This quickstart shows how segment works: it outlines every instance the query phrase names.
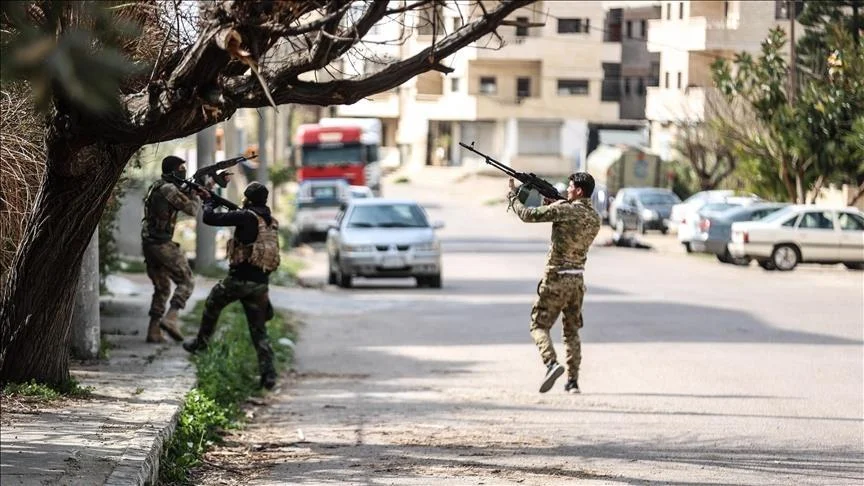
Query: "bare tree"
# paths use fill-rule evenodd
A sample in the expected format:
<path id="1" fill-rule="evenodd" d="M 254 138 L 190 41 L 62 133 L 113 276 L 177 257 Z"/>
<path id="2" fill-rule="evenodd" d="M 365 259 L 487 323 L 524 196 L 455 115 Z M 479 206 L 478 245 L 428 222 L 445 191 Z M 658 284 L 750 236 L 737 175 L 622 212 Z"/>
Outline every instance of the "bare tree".
<path id="1" fill-rule="evenodd" d="M 710 123 L 679 123 L 677 127 L 677 135 L 675 148 L 689 163 L 698 179 L 701 190 L 711 190 L 716 188 L 729 176 L 736 170 L 736 159 L 730 146 L 722 141 Z"/>
<path id="2" fill-rule="evenodd" d="M 200 9 L 190 10 L 187 2 L 128 2 L 96 3 L 114 16 L 142 27 L 136 38 L 118 42 L 122 52 L 143 68 L 116 75 L 117 86 L 110 97 L 93 96 L 112 74 L 106 67 L 89 86 L 63 81 L 69 70 L 58 70 L 57 77 L 36 84 L 34 94 L 49 93 L 45 135 L 45 170 L 34 206 L 26 221 L 26 230 L 0 294 L 0 324 L 2 328 L 0 381 L 36 380 L 57 385 L 67 382 L 70 316 L 82 255 L 114 186 L 132 154 L 142 146 L 186 136 L 229 118 L 237 109 L 294 103 L 325 106 L 352 103 L 401 84 L 430 69 L 448 73 L 447 59 L 462 48 L 491 35 L 510 14 L 534 0 L 494 2 L 388 1 L 313 0 L 292 2 L 201 2 Z M 458 9 L 465 14 L 463 25 L 449 33 L 432 17 L 437 36 L 430 46 L 375 73 L 320 81 L 316 76 L 363 49 L 365 39 L 375 24 L 404 21 L 403 12 L 435 6 Z M 80 39 L 82 30 L 111 24 L 87 14 L 87 2 L 29 2 L 26 23 L 4 19 L 4 35 L 23 37 L 32 26 L 58 39 Z M 81 61 L 106 66 L 114 59 L 102 47 L 104 40 L 74 44 L 68 53 L 78 55 Z M 6 60 L 21 62 L 54 52 L 51 44 L 32 44 Z M 33 63 L 37 68 L 19 70 L 26 75 L 45 64 Z M 60 9 L 57 23 L 51 20 Z"/>

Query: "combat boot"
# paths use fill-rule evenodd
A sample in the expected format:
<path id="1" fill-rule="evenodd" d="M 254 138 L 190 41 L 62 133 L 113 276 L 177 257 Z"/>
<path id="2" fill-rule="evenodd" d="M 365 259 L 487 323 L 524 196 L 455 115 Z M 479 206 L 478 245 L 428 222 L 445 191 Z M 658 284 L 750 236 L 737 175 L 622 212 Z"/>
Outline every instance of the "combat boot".
<path id="1" fill-rule="evenodd" d="M 581 392 L 578 385 L 578 381 L 576 379 L 572 379 L 567 382 L 565 386 L 565 390 L 567 393 L 574 394 L 580 394 Z"/>
<path id="2" fill-rule="evenodd" d="M 166 341 L 160 329 L 160 320 L 157 318 L 151 318 L 148 328 L 146 340 L 147 343 L 165 343 Z"/>
<path id="3" fill-rule="evenodd" d="M 190 353 L 194 354 L 200 351 L 203 351 L 207 349 L 207 345 L 206 341 L 203 341 L 197 337 L 190 340 L 185 341 L 182 345 L 183 349 Z"/>
<path id="4" fill-rule="evenodd" d="M 160 323 L 160 328 L 166 332 L 171 338 L 178 342 L 183 341 L 184 337 L 177 324 L 179 309 L 172 307 L 162 319 Z"/>
<path id="5" fill-rule="evenodd" d="M 544 379 L 539 390 L 540 393 L 545 393 L 551 389 L 555 382 L 564 372 L 564 367 L 557 363 L 553 361 L 547 365 L 547 371 L 544 377 Z"/>

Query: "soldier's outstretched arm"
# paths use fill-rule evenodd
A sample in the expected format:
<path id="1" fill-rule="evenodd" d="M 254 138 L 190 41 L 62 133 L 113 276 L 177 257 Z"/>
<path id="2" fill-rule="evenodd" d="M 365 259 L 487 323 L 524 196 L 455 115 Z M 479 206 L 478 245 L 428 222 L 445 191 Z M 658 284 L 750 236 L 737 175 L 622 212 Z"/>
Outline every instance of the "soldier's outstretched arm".
<path id="1" fill-rule="evenodd" d="M 192 217 L 196 216 L 200 208 L 201 202 L 197 197 L 186 195 L 174 184 L 164 184 L 161 188 L 163 194 L 166 198 L 176 209 L 185 213 Z"/>
<path id="2" fill-rule="evenodd" d="M 206 224 L 212 226 L 238 226 L 248 224 L 257 224 L 255 217 L 246 211 L 238 210 L 231 210 L 224 212 L 216 212 L 216 203 L 211 200 L 206 200 L 203 206 L 203 210 L 202 221 Z"/>
<path id="3" fill-rule="evenodd" d="M 511 192 L 508 197 L 512 208 L 519 218 L 524 222 L 551 222 L 571 219 L 568 205 L 563 202 L 557 202 L 550 205 L 546 205 L 535 208 L 526 207 L 518 198 L 515 192 Z"/>

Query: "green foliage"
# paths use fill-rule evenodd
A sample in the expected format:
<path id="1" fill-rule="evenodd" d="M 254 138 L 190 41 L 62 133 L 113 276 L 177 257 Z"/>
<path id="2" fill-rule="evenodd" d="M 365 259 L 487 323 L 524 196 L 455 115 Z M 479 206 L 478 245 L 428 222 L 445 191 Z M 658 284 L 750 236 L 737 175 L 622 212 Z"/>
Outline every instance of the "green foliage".
<path id="1" fill-rule="evenodd" d="M 240 303 L 234 303 L 224 309 L 220 317 L 217 332 L 206 350 L 195 355 L 191 358 L 196 367 L 197 385 L 186 397 L 176 430 L 163 454 L 160 470 L 160 481 L 175 484 L 188 484 L 188 469 L 199 464 L 202 456 L 211 445 L 221 440 L 220 433 L 226 429 L 242 426 L 243 415 L 240 406 L 250 396 L 260 394 L 257 357 L 249 338 L 249 333 L 244 312 Z M 267 325 L 277 371 L 286 370 L 293 358 L 293 348 L 279 344 L 281 338 L 295 339 L 297 322 L 277 311 L 274 317 Z M 202 300 L 183 319 L 186 332 L 195 332 L 205 305 Z"/>
<path id="2" fill-rule="evenodd" d="M 294 167 L 290 167 L 286 165 L 276 167 L 272 166 L 269 167 L 269 175 L 270 181 L 274 189 L 290 181 L 296 180 L 296 170 Z"/>
<path id="3" fill-rule="evenodd" d="M 44 384 L 38 383 L 34 380 L 24 383 L 9 383 L 3 389 L 3 395 L 13 395 L 24 396 L 37 399 L 43 401 L 50 401 L 55 400 L 61 397 L 80 398 L 89 398 L 95 388 L 91 386 L 86 387 L 82 387 L 75 379 L 71 379 L 67 384 L 61 387 L 51 387 Z"/>
<path id="4" fill-rule="evenodd" d="M 132 260 L 120 258 L 118 264 L 118 270 L 127 273 L 146 273 L 146 265 L 144 261 L 140 260 Z"/>
<path id="5" fill-rule="evenodd" d="M 283 254 L 281 260 L 279 268 L 270 275 L 270 282 L 272 285 L 283 286 L 292 286 L 296 284 L 297 280 L 297 275 L 299 271 L 305 268 L 305 264 L 302 260 L 288 256 Z"/>
<path id="6" fill-rule="evenodd" d="M 131 75 L 140 72 L 144 67 L 135 64 L 126 58 L 118 47 L 125 40 L 133 39 L 140 34 L 140 27 L 116 16 L 109 2 L 73 2 L 69 1 L 37 2 L 11 1 L 0 4 L 4 25 L 1 45 L 4 54 L 0 58 L 0 76 L 5 80 L 26 80 L 31 83 L 34 102 L 40 110 L 47 111 L 54 95 L 79 107 L 97 113 L 117 112 L 121 108 L 117 95 L 121 81 Z M 69 18 L 86 19 L 87 23 L 68 25 L 62 19 Z"/>
<path id="7" fill-rule="evenodd" d="M 394 185 L 395 184 L 405 184 L 410 183 L 410 179 L 406 176 L 400 176 L 393 180 Z"/>
<path id="8" fill-rule="evenodd" d="M 740 170 L 752 190 L 765 196 L 804 203 L 811 188 L 829 181 L 851 181 L 861 172 L 861 159 L 854 156 L 855 147 L 848 144 L 854 138 L 854 121 L 864 110 L 864 45 L 859 38 L 841 28 L 830 28 L 824 35 L 830 54 L 825 61 L 827 69 L 815 73 L 795 90 L 792 102 L 789 89 L 790 68 L 784 58 L 786 37 L 781 28 L 774 28 L 763 43 L 760 55 L 756 58 L 746 53 L 737 54 L 732 64 L 720 58 L 712 66 L 715 85 L 730 104 L 738 103 L 750 119 L 748 124 L 739 117 L 716 120 L 718 128 L 741 161 Z"/>
<path id="9" fill-rule="evenodd" d="M 109 358 L 110 350 L 114 348 L 114 346 L 104 335 L 100 337 L 100 345 L 98 353 L 98 359 L 105 360 Z"/>

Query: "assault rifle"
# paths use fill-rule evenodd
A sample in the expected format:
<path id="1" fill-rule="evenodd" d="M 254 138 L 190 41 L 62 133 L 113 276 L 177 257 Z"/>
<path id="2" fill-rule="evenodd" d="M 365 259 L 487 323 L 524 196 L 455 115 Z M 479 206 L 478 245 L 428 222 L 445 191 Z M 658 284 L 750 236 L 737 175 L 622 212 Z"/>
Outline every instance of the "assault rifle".
<path id="1" fill-rule="evenodd" d="M 252 159 L 257 157 L 257 153 L 249 157 L 241 156 L 219 162 L 202 168 L 198 170 L 193 174 L 192 178 L 184 180 L 172 175 L 170 176 L 177 185 L 183 189 L 189 191 L 194 189 L 208 193 L 213 201 L 217 203 L 217 206 L 223 206 L 231 210 L 236 210 L 240 207 L 228 200 L 216 194 L 207 187 L 208 179 L 212 179 L 217 184 L 223 188 L 227 186 L 228 180 L 227 176 L 233 174 L 224 170 L 244 161 Z"/>
<path id="2" fill-rule="evenodd" d="M 501 163 L 474 148 L 473 140 L 470 146 L 459 141 L 459 145 L 468 150 L 484 158 L 486 163 L 500 170 L 511 177 L 520 181 L 529 190 L 533 188 L 546 198 L 553 200 L 561 200 L 565 199 L 553 185 L 532 173 L 525 173 L 516 171 L 512 168 Z"/>

